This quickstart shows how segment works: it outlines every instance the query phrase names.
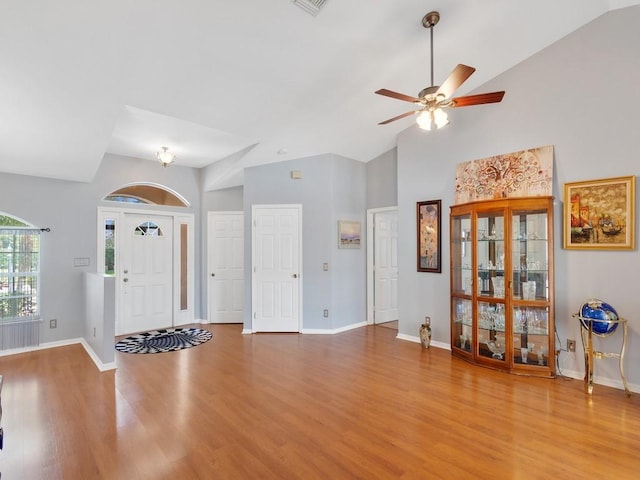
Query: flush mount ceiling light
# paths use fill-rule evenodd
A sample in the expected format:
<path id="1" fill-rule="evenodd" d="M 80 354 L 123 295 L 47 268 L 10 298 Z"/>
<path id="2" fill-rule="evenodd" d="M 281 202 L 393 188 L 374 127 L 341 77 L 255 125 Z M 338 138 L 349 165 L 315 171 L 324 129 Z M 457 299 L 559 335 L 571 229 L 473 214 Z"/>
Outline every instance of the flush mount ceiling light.
<path id="1" fill-rule="evenodd" d="M 169 151 L 168 147 L 162 147 L 161 150 L 156 153 L 158 160 L 161 162 L 162 166 L 166 168 L 169 165 L 174 161 L 176 157 L 175 154 Z"/>
<path id="2" fill-rule="evenodd" d="M 502 91 L 453 98 L 449 97 L 475 72 L 475 68 L 462 64 L 458 64 L 446 80 L 439 86 L 434 85 L 433 46 L 433 29 L 440 19 L 439 12 L 433 11 L 426 14 L 422 20 L 422 26 L 430 30 L 430 60 L 431 86 L 425 88 L 415 97 L 407 95 L 386 89 L 380 89 L 374 93 L 415 104 L 415 109 L 379 123 L 379 125 L 384 125 L 411 115 L 417 115 L 416 121 L 420 129 L 427 130 L 438 129 L 449 124 L 448 116 L 444 109 L 500 102 L 506 92 Z"/>

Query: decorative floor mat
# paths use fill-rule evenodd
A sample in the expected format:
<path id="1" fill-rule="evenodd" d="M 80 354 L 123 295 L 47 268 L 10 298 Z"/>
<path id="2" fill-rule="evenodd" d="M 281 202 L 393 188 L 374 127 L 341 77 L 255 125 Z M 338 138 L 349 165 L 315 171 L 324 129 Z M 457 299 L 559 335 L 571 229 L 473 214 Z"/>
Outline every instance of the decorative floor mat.
<path id="1" fill-rule="evenodd" d="M 115 345 L 115 349 L 121 352 L 128 353 L 160 353 L 174 351 L 193 347 L 209 341 L 212 337 L 212 332 L 198 328 L 168 328 L 136 334 L 128 337 L 120 341 Z"/>

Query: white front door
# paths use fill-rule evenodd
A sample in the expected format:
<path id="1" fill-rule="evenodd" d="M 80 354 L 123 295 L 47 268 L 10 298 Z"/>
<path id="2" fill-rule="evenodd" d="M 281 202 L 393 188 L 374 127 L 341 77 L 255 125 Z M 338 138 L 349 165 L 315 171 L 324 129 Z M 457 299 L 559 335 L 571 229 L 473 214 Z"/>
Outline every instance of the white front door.
<path id="1" fill-rule="evenodd" d="M 119 276 L 122 282 L 121 289 L 122 321 L 120 335 L 160 328 L 171 327 L 173 323 L 173 268 L 173 217 L 153 215 L 125 214 L 122 241 L 123 248 Z"/>
<path id="2" fill-rule="evenodd" d="M 253 313 L 252 328 L 253 332 L 299 332 L 301 328 L 300 300 L 301 282 L 301 205 L 283 205 L 281 206 L 252 206 L 253 231 L 252 236 L 252 309 Z"/>
<path id="3" fill-rule="evenodd" d="M 398 217 L 396 211 L 375 213 L 374 219 L 374 323 L 382 323 L 397 320 L 398 316 Z"/>
<path id="4" fill-rule="evenodd" d="M 244 286 L 244 212 L 208 212 L 208 317 L 210 323 L 243 323 Z"/>

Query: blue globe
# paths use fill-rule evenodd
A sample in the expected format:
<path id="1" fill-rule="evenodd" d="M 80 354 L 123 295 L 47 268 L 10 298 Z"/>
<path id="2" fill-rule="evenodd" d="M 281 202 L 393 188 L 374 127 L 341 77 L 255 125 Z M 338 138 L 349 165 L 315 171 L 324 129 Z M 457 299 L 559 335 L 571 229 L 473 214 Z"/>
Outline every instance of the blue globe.
<path id="1" fill-rule="evenodd" d="M 580 322 L 585 329 L 589 328 L 588 322 L 583 319 L 604 320 L 618 320 L 618 315 L 615 309 L 610 305 L 602 300 L 594 299 L 590 299 L 583 304 L 580 309 Z M 599 335 L 608 335 L 612 333 L 616 330 L 618 323 L 612 323 L 593 321 L 592 324 L 592 332 Z"/>

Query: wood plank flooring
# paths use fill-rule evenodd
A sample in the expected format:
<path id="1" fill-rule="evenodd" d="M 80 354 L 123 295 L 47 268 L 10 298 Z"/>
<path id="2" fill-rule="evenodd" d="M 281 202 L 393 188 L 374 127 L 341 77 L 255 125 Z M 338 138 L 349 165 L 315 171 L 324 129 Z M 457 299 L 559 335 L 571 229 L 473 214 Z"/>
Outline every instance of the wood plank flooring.
<path id="1" fill-rule="evenodd" d="M 395 339 L 396 331 L 374 325 L 335 335 L 262 334 L 241 336 L 241 325 L 209 325 L 215 337 L 204 345 L 178 352 L 150 355 L 116 354 L 118 370 L 100 373 L 79 344 L 0 358 L 0 374 L 5 375 L 2 395 L 5 448 L 0 453 L 2 479 L 426 479 L 517 479 L 579 478 L 636 479 L 640 470 L 640 395 L 628 399 L 623 391 L 597 385 L 591 398 L 584 393 L 582 381 L 521 377 L 472 366 L 440 349 L 421 350 L 420 345 Z"/>

